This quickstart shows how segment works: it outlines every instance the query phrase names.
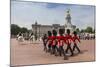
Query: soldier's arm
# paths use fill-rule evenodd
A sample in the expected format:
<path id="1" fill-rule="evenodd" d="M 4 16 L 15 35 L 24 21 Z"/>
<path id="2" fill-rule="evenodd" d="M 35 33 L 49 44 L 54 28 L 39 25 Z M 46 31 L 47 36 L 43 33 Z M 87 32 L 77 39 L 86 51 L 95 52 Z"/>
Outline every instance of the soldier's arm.
<path id="1" fill-rule="evenodd" d="M 80 42 L 81 42 L 78 36 L 75 38 Z"/>

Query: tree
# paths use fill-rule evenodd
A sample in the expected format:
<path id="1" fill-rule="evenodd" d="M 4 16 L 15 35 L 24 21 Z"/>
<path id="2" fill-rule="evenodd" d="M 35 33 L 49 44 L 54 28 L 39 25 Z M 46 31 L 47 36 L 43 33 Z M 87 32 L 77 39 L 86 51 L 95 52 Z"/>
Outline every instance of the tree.
<path id="1" fill-rule="evenodd" d="M 15 24 L 11 24 L 11 35 L 17 35 L 19 32 L 24 33 L 29 32 L 29 30 L 27 28 L 23 27 L 22 28 Z"/>
<path id="2" fill-rule="evenodd" d="M 11 24 L 11 35 L 16 35 L 20 32 L 21 28 L 17 25 L 15 24 Z"/>
<path id="3" fill-rule="evenodd" d="M 24 27 L 22 28 L 21 29 L 22 34 L 23 33 L 28 32 L 28 29 Z"/>
<path id="4" fill-rule="evenodd" d="M 83 29 L 82 28 L 80 32 L 83 33 L 86 31 Z"/>
<path id="5" fill-rule="evenodd" d="M 78 27 L 76 30 L 77 33 L 80 33 L 80 31 Z"/>
<path id="6" fill-rule="evenodd" d="M 87 27 L 85 31 L 88 33 L 93 33 L 93 31 L 92 27 Z"/>
<path id="7" fill-rule="evenodd" d="M 94 28 L 93 33 L 95 33 L 95 29 Z"/>

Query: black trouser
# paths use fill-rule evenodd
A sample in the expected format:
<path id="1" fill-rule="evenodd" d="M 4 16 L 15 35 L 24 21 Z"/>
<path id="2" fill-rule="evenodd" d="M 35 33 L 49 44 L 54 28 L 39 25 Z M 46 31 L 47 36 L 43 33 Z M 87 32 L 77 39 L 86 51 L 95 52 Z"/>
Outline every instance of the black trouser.
<path id="1" fill-rule="evenodd" d="M 52 53 L 55 54 L 57 53 L 58 49 L 57 45 L 52 45 Z"/>
<path id="2" fill-rule="evenodd" d="M 54 47 L 57 53 L 58 51 L 59 53 L 59 48 L 57 47 L 57 43 Z"/>
<path id="3" fill-rule="evenodd" d="M 46 43 L 44 41 L 44 51 L 47 51 Z"/>
<path id="4" fill-rule="evenodd" d="M 74 43 L 73 50 L 74 51 L 75 49 L 75 47 L 80 54 L 80 50 L 76 43 Z"/>
<path id="5" fill-rule="evenodd" d="M 59 46 L 59 54 L 61 57 L 62 53 L 64 57 L 65 56 L 65 52 L 64 51 L 63 46 Z"/>
<path id="6" fill-rule="evenodd" d="M 52 50 L 51 54 L 54 54 L 55 52 L 55 45 L 52 45 Z"/>
<path id="7" fill-rule="evenodd" d="M 65 51 L 67 54 L 69 49 L 71 53 L 71 57 L 73 54 L 73 50 L 71 48 L 71 44 L 69 44 L 68 43 L 67 48 Z"/>
<path id="8" fill-rule="evenodd" d="M 52 51 L 51 50 L 51 44 L 48 44 L 48 52 Z"/>

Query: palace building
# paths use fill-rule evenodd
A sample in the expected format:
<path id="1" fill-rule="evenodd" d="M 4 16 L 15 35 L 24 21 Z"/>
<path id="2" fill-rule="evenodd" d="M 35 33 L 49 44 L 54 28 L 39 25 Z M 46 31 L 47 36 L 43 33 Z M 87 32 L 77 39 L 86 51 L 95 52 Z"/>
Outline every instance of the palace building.
<path id="1" fill-rule="evenodd" d="M 70 11 L 69 9 L 66 13 L 65 21 L 66 21 L 64 25 L 57 24 L 47 25 L 38 24 L 37 20 L 34 25 L 33 23 L 32 26 L 32 31 L 35 36 L 36 34 L 38 38 L 39 37 L 45 34 L 49 31 L 52 31 L 53 29 L 57 30 L 57 33 L 60 28 L 65 29 L 65 33 L 66 33 L 66 30 L 69 29 L 70 29 L 71 32 L 75 30 L 76 28 L 76 26 L 74 25 L 72 25 L 71 20 L 71 16 Z"/>

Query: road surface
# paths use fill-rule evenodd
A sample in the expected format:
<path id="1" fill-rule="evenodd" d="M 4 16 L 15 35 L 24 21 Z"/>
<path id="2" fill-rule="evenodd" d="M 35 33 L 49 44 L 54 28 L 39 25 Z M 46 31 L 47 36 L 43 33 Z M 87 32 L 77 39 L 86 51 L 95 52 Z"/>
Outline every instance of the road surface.
<path id="1" fill-rule="evenodd" d="M 81 40 L 81 44 L 79 46 L 81 50 L 83 53 L 77 55 L 72 57 L 68 57 L 70 58 L 67 60 L 63 60 L 63 55 L 62 57 L 58 56 L 57 57 L 53 55 L 50 55 L 50 53 L 47 53 L 43 51 L 43 44 L 41 42 L 33 43 L 28 42 L 30 41 L 25 41 L 20 43 L 15 39 L 11 39 L 11 66 L 15 66 L 26 65 L 32 65 L 45 64 L 60 63 L 76 62 L 90 61 L 94 61 L 95 59 L 95 40 Z"/>

